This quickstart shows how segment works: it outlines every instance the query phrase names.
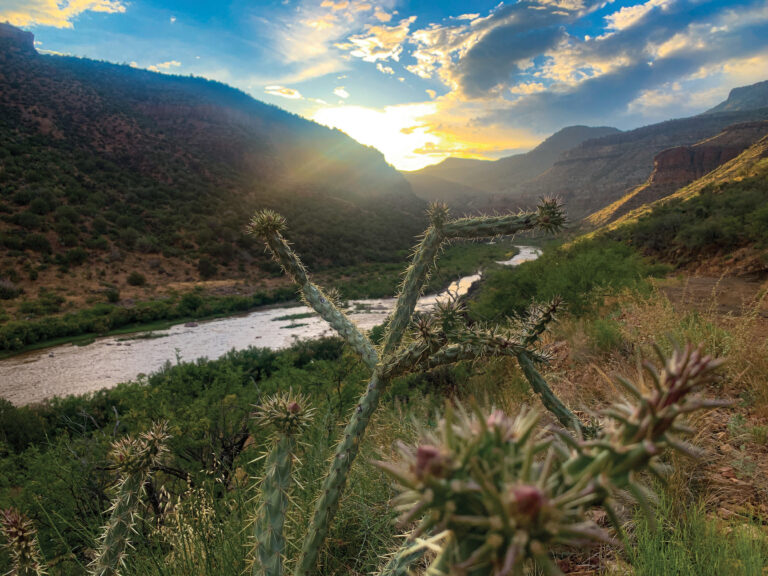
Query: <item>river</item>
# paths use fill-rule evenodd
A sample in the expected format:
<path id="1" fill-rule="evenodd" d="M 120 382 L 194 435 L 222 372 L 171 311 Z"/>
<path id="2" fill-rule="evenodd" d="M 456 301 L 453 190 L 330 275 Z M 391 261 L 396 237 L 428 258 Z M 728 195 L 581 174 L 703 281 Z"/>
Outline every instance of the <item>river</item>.
<path id="1" fill-rule="evenodd" d="M 39 402 L 51 397 L 85 393 L 113 386 L 159 370 L 169 361 L 175 362 L 177 358 L 188 362 L 202 357 L 215 359 L 234 349 L 242 349 L 252 346 L 280 349 L 285 348 L 302 339 L 311 339 L 332 335 L 333 331 L 326 322 L 315 315 L 302 318 L 288 318 L 313 312 L 305 306 L 281 306 L 236 316 L 201 322 L 194 326 L 179 324 L 165 330 L 153 332 L 150 338 L 144 333 L 99 338 L 84 347 L 70 344 L 25 353 L 0 361 L 0 395 L 17 405 Z M 358 326 L 369 329 L 385 320 L 396 302 L 392 299 L 351 300 L 347 311 Z M 461 278 L 440 294 L 423 296 L 417 306 L 423 310 L 449 294 L 464 295 L 474 283 L 480 279 L 480 273 Z M 520 251 L 514 258 L 498 264 L 513 266 L 537 258 L 541 252 L 535 247 L 517 246 Z"/>

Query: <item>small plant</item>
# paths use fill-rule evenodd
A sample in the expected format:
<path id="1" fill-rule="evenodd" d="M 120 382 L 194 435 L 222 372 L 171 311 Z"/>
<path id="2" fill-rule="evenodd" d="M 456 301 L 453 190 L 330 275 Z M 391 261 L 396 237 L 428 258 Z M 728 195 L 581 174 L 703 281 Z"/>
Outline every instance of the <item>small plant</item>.
<path id="1" fill-rule="evenodd" d="M 167 443 L 170 437 L 167 431 L 167 424 L 162 422 L 156 424 L 138 438 L 125 437 L 113 443 L 110 457 L 119 475 L 119 480 L 115 486 L 109 520 L 103 529 L 96 556 L 90 567 L 90 575 L 95 576 L 118 576 L 123 568 L 127 550 L 131 547 L 131 540 L 134 534 L 139 512 L 139 505 L 146 492 L 146 483 L 154 472 L 154 468 L 162 461 L 167 451 Z"/>
<path id="2" fill-rule="evenodd" d="M 12 281 L 5 279 L 0 279 L 0 300 L 9 300 L 13 299 L 17 297 L 22 293 L 21 289 L 16 286 Z"/>
<path id="3" fill-rule="evenodd" d="M 6 541 L 4 545 L 11 557 L 12 567 L 7 576 L 41 576 L 47 573 L 42 561 L 37 537 L 37 533 L 31 520 L 13 508 L 0 511 L 0 530 Z"/>
<path id="4" fill-rule="evenodd" d="M 254 544 L 251 554 L 251 576 L 283 576 L 283 557 L 285 545 L 283 529 L 289 502 L 289 492 L 292 482 L 292 467 L 297 444 L 297 437 L 309 425 L 314 411 L 308 407 L 308 399 L 301 395 L 294 395 L 290 393 L 269 397 L 254 413 L 254 418 L 261 427 L 273 429 L 272 444 L 266 460 L 265 474 L 261 485 L 260 504 L 253 521 L 252 531 Z"/>
<path id="5" fill-rule="evenodd" d="M 664 367 L 660 373 L 650 364 L 646 364 L 654 388 L 644 396 L 629 380 L 620 380 L 634 402 L 616 405 L 603 413 L 607 425 L 591 440 L 578 439 L 563 431 L 543 435 L 537 432 L 538 413 L 525 411 L 513 418 L 496 409 L 487 414 L 477 409 L 449 408 L 435 433 L 428 433 L 416 447 L 401 446 L 401 462 L 379 464 L 396 481 L 399 493 L 394 502 L 404 524 L 420 520 L 408 539 L 413 543 L 393 558 L 383 574 L 405 574 L 406 565 L 428 550 L 438 550 L 427 574 L 521 576 L 533 561 L 548 574 L 562 574 L 550 557 L 553 549 L 563 546 L 582 547 L 590 543 L 610 541 L 610 536 L 588 517 L 589 508 L 602 506 L 619 534 L 622 529 L 611 499 L 626 490 L 639 502 L 651 520 L 655 517 L 650 507 L 647 489 L 639 482 L 635 472 L 646 470 L 663 479 L 657 458 L 668 448 L 690 455 L 694 450 L 676 437 L 686 429 L 679 417 L 698 410 L 723 404 L 698 397 L 697 390 L 711 382 L 720 362 L 689 346 L 667 358 L 658 352 Z"/>
<path id="6" fill-rule="evenodd" d="M 139 287 L 146 285 L 146 277 L 141 273 L 137 271 L 132 271 L 128 276 L 126 281 L 129 285 Z"/>

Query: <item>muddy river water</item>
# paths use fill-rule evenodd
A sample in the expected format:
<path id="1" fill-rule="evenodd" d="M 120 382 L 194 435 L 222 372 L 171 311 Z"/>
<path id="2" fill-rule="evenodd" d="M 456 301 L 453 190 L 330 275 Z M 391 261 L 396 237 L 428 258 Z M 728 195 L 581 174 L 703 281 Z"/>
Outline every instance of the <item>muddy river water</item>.
<path id="1" fill-rule="evenodd" d="M 166 330 L 153 332 L 151 338 L 141 338 L 142 333 L 99 338 L 87 346 L 64 345 L 22 354 L 0 361 L 0 396 L 17 405 L 38 402 L 50 397 L 85 393 L 116 385 L 159 370 L 168 361 L 175 362 L 177 358 L 188 362 L 203 357 L 214 359 L 233 349 L 242 349 L 252 346 L 279 349 L 288 347 L 298 340 L 330 336 L 333 332 L 327 323 L 315 315 L 303 318 L 285 318 L 312 312 L 306 306 L 284 306 L 251 312 L 247 314 L 201 322 L 195 326 L 177 325 Z M 368 329 L 383 322 L 394 306 L 395 299 L 350 300 L 348 312 L 359 327 Z M 441 294 L 424 296 L 419 301 L 419 308 L 427 308 L 449 293 L 464 295 L 481 276 L 476 274 L 459 279 Z M 512 266 L 537 258 L 540 252 L 536 247 L 518 246 L 520 252 L 513 258 L 500 264 Z"/>

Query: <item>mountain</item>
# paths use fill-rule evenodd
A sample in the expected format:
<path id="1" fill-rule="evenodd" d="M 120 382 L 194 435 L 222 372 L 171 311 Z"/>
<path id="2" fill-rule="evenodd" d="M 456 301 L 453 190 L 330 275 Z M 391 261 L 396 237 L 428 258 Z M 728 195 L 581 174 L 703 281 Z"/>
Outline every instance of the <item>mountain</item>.
<path id="1" fill-rule="evenodd" d="M 629 192 L 619 199 L 589 216 L 585 222 L 591 226 L 602 226 L 636 209 L 666 197 L 680 188 L 692 183 L 738 156 L 745 150 L 768 134 L 768 121 L 756 121 L 729 126 L 718 135 L 700 142 L 692 146 L 679 146 L 662 151 L 654 158 L 654 169 L 647 181 Z"/>
<path id="2" fill-rule="evenodd" d="M 734 158 L 668 196 L 640 206 L 590 234 L 602 234 L 633 246 L 656 261 L 664 261 L 679 267 L 684 267 L 695 274 L 714 275 L 728 274 L 765 276 L 768 266 L 768 135 L 765 135 Z"/>
<path id="3" fill-rule="evenodd" d="M 734 88 L 729 94 L 728 98 L 723 102 L 703 114 L 715 114 L 725 112 L 742 111 L 768 107 L 768 81 L 764 81 L 749 86 Z"/>
<path id="4" fill-rule="evenodd" d="M 407 181 L 375 149 L 363 146 L 343 134 L 261 102 L 229 86 L 199 78 L 172 76 L 86 59 L 37 54 L 32 34 L 0 23 L 0 276 L 30 288 L 62 284 L 61 275 L 71 275 L 73 283 L 121 282 L 136 268 L 158 284 L 172 281 L 249 276 L 266 280 L 275 270 L 264 255 L 262 247 L 244 232 L 253 210 L 267 206 L 281 211 L 289 219 L 289 235 L 304 258 L 316 268 L 395 258 L 397 251 L 406 249 L 423 226 L 424 202 L 414 196 Z"/>
<path id="5" fill-rule="evenodd" d="M 670 148 L 693 145 L 718 134 L 731 125 L 746 122 L 768 120 L 768 107 L 746 110 L 703 115 L 663 122 L 620 133 L 586 141 L 563 154 L 553 167 L 537 177 L 509 188 L 506 195 L 497 197 L 495 207 L 499 208 L 534 205 L 540 196 L 557 195 L 565 202 L 570 218 L 576 221 L 620 199 L 629 191 L 645 183 L 653 171 L 655 158 L 661 152 Z"/>
<path id="6" fill-rule="evenodd" d="M 417 171 L 404 173 L 417 196 L 429 200 L 441 200 L 465 209 L 481 209 L 493 202 L 494 195 L 504 192 L 517 183 L 524 182 L 541 174 L 551 167 L 562 153 L 589 139 L 620 132 L 616 128 L 603 127 L 571 126 L 558 131 L 529 152 L 506 157 L 493 161 L 469 159 L 449 158 L 435 165 L 429 166 Z"/>

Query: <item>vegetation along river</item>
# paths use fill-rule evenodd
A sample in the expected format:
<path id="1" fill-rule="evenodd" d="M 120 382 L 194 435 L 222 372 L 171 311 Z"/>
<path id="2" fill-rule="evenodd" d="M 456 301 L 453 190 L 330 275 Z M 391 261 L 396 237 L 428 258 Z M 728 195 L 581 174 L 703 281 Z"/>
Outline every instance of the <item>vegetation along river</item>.
<path id="1" fill-rule="evenodd" d="M 167 361 L 175 362 L 177 358 L 187 361 L 203 357 L 214 359 L 233 349 L 242 349 L 251 346 L 279 349 L 288 347 L 299 339 L 313 339 L 334 334 L 329 325 L 305 306 L 286 306 L 257 311 L 244 315 L 206 321 L 193 326 L 181 324 L 162 331 L 100 338 L 86 346 L 65 345 L 26 353 L 0 361 L 0 396 L 17 405 L 39 402 L 49 397 L 90 392 L 115 385 L 161 369 Z M 395 299 L 350 300 L 348 313 L 359 326 L 367 330 L 383 322 L 394 306 Z M 426 308 L 450 294 L 464 295 L 481 276 L 476 274 L 460 278 L 441 294 L 424 296 L 419 301 L 419 308 Z M 499 264 L 513 266 L 537 258 L 541 252 L 536 248 L 518 245 L 519 253 L 511 259 Z"/>

